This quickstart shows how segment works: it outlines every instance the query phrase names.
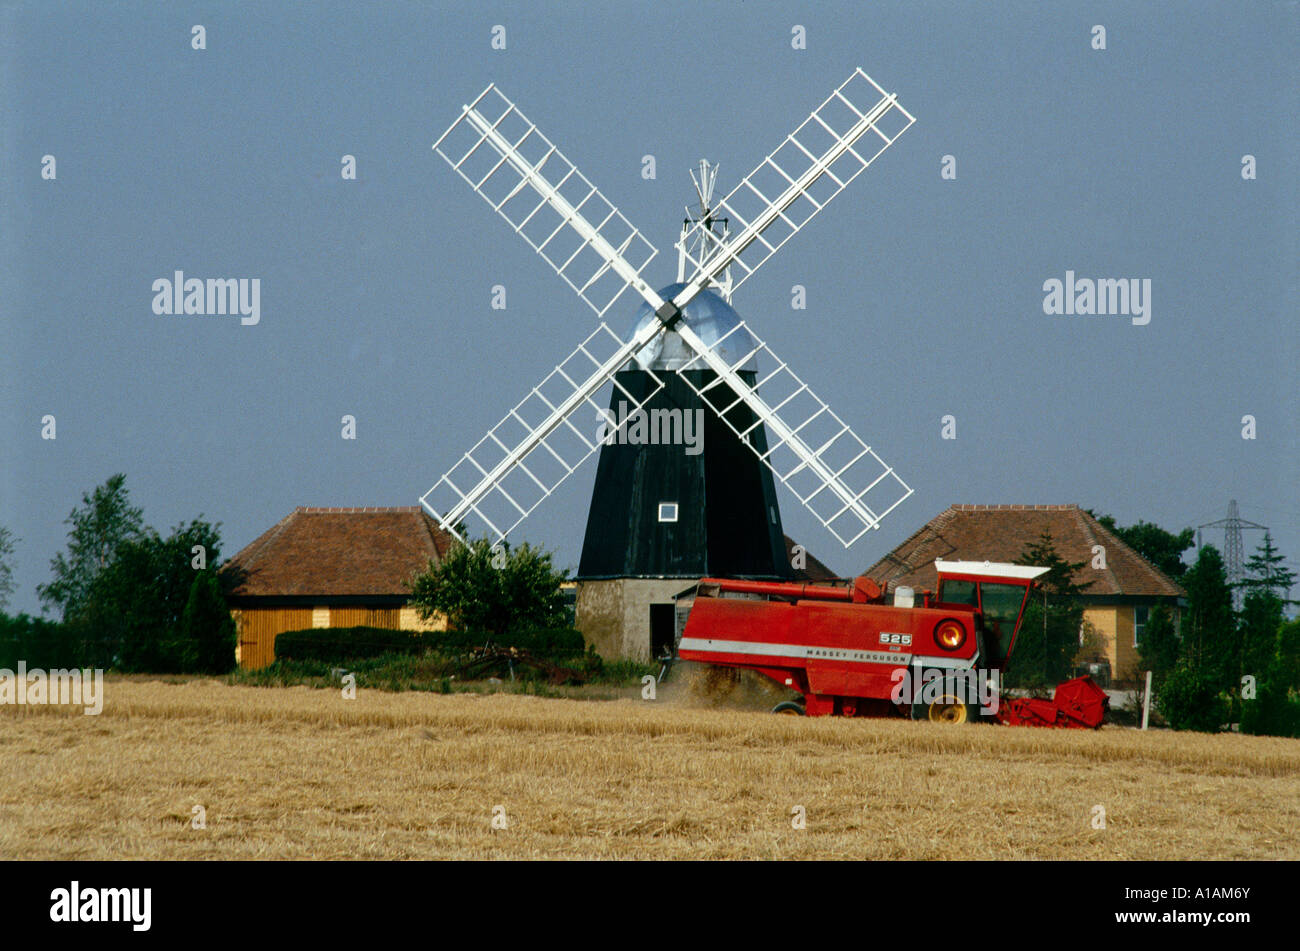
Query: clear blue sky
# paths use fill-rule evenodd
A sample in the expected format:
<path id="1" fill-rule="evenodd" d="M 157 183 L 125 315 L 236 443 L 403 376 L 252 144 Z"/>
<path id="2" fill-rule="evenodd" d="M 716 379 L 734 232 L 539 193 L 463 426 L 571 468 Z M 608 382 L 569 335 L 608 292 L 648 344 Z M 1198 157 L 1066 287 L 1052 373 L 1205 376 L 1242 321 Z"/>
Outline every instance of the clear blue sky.
<path id="1" fill-rule="evenodd" d="M 297 505 L 409 505 L 593 327 L 593 315 L 429 148 L 463 104 L 494 80 L 660 249 L 651 282 L 675 278 L 675 235 L 691 192 L 686 170 L 703 156 L 722 163 L 720 189 L 729 189 L 859 64 L 917 116 L 917 125 L 737 294 L 735 307 L 917 491 L 848 552 L 783 494 L 786 530 L 841 573 L 861 570 L 951 503 L 1080 503 L 1129 523 L 1143 518 L 1173 529 L 1221 518 L 1234 496 L 1246 518 L 1269 525 L 1294 567 L 1300 557 L 1297 426 L 1297 4 L 1191 4 L 691 3 L 597 4 L 459 4 L 5 4 L 0 7 L 0 521 L 19 536 L 13 609 L 38 611 L 37 593 L 81 495 L 120 470 L 148 522 L 163 530 L 200 514 L 221 522 L 228 557 Z M 189 276 L 260 278 L 261 321 L 153 315 L 151 282 L 180 269 Z M 1152 321 L 1045 316 L 1042 283 L 1065 275 L 1152 280 Z M 560 565 L 576 566 L 595 465 L 591 463 L 523 526 L 523 537 L 556 550 Z M 358 181 L 340 179 L 341 155 L 357 156 Z M 490 288 L 507 285 L 508 310 L 490 309 Z M 794 283 L 808 287 L 808 310 L 790 309 Z M 358 439 L 340 439 L 342 415 L 356 416 Z M 1242 155 L 1256 156 L 1258 180 L 1241 179 Z M 957 417 L 958 439 L 940 439 L 943 415 Z M 658 178 L 640 178 L 642 155 L 656 155 Z M 493 25 L 506 26 L 507 50 L 489 48 Z M 1106 26 L 1107 50 L 1090 48 L 1092 25 Z M 57 417 L 57 440 L 41 440 L 43 415 Z M 1257 417 L 1258 439 L 1240 438 L 1244 414 Z M 807 28 L 807 50 L 791 49 L 792 25 Z M 957 180 L 940 178 L 942 156 L 956 156 Z M 57 180 L 41 180 L 43 155 L 56 156 Z M 192 25 L 205 26 L 207 50 L 191 50 Z"/>

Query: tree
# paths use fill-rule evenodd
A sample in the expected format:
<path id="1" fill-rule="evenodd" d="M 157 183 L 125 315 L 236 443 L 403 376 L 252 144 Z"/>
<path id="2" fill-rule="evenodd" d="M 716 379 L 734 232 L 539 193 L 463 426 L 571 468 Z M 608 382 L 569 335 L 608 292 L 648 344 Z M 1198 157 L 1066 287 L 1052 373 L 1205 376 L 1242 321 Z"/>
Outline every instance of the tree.
<path id="1" fill-rule="evenodd" d="M 15 550 L 15 544 L 18 540 L 7 527 L 0 526 L 0 613 L 6 608 L 15 588 L 12 566 L 10 561 Z"/>
<path id="2" fill-rule="evenodd" d="M 1158 692 L 1177 664 L 1180 646 L 1171 613 L 1165 605 L 1157 605 L 1150 613 L 1141 640 L 1137 647 L 1142 669 L 1152 671 L 1152 686 L 1154 691 Z"/>
<path id="3" fill-rule="evenodd" d="M 47 605 L 59 608 L 65 620 L 73 619 L 84 609 L 90 590 L 96 579 L 111 563 L 119 546 L 125 542 L 139 538 L 143 530 L 142 511 L 130 505 L 124 474 L 115 474 L 90 494 L 83 494 L 81 508 L 73 510 L 65 521 L 69 526 L 67 556 L 60 552 L 50 563 L 55 578 L 48 584 L 37 586 L 38 597 Z"/>
<path id="4" fill-rule="evenodd" d="M 1300 691 L 1300 617 L 1284 623 L 1278 631 L 1277 644 L 1277 659 L 1280 682 L 1287 688 Z"/>
<path id="5" fill-rule="evenodd" d="M 1214 546 L 1206 545 L 1200 549 L 1196 562 L 1188 570 L 1182 582 L 1188 594 L 1188 609 L 1184 632 L 1184 655 L 1190 665 L 1205 672 L 1220 689 L 1232 689 L 1240 668 L 1240 653 L 1230 587 L 1227 581 L 1222 558 Z"/>
<path id="6" fill-rule="evenodd" d="M 1266 531 L 1263 540 L 1255 552 L 1247 561 L 1244 567 L 1246 576 L 1239 584 L 1249 593 L 1260 591 L 1268 593 L 1283 603 L 1293 603 L 1286 600 L 1290 590 L 1295 581 L 1296 573 L 1284 567 L 1285 559 L 1273 545 L 1270 532 Z"/>
<path id="7" fill-rule="evenodd" d="M 1218 732 L 1228 714 L 1228 707 L 1221 694 L 1219 686 L 1205 668 L 1194 665 L 1184 657 L 1170 674 L 1156 700 L 1157 709 L 1173 729 Z"/>
<path id="8" fill-rule="evenodd" d="M 1047 572 L 1035 580 L 1052 595 L 1060 597 L 1073 597 L 1083 594 L 1092 582 L 1079 584 L 1074 581 L 1074 574 L 1086 566 L 1086 562 L 1069 563 L 1055 550 L 1053 538 L 1050 531 L 1044 530 L 1036 541 L 1026 546 L 1016 564 L 1049 568 Z"/>
<path id="9" fill-rule="evenodd" d="M 1282 600 L 1265 589 L 1250 591 L 1245 597 L 1239 620 L 1239 635 L 1241 655 L 1240 672 L 1261 679 L 1266 675 L 1278 654 L 1278 634 L 1284 620 Z"/>
<path id="10" fill-rule="evenodd" d="M 91 639 L 97 644 L 104 663 L 124 670 L 161 673 L 198 670 L 200 650 L 183 628 L 183 616 L 197 572 L 192 565 L 193 547 L 203 545 L 211 572 L 219 561 L 220 540 L 218 527 L 197 518 L 188 524 L 178 525 L 166 539 L 152 529 L 146 529 L 135 538 L 120 543 L 114 559 L 94 578 L 79 617 L 83 619 Z M 221 584 L 229 584 L 223 572 L 219 574 Z"/>
<path id="11" fill-rule="evenodd" d="M 236 628 L 222 590 L 221 582 L 215 571 L 209 569 L 196 573 L 181 618 L 181 641 L 193 647 L 193 670 L 204 673 L 219 674 L 228 672 L 233 668 L 236 642 Z"/>
<path id="12" fill-rule="evenodd" d="M 561 586 L 568 573 L 554 570 L 550 553 L 526 544 L 512 550 L 506 542 L 495 548 L 486 538 L 455 547 L 440 564 L 430 564 L 427 570 L 412 581 L 412 602 L 426 619 L 436 614 L 444 615 L 452 629 L 483 632 L 499 640 L 511 633 L 568 626 Z"/>
<path id="13" fill-rule="evenodd" d="M 1181 579 L 1187 569 L 1181 554 L 1193 546 L 1195 537 L 1192 528 L 1186 528 L 1175 534 L 1167 531 L 1157 525 L 1140 520 L 1133 526 L 1119 527 L 1111 515 L 1098 516 L 1090 512 L 1107 529 L 1173 579 Z"/>
<path id="14" fill-rule="evenodd" d="M 1246 651 L 1252 655 L 1249 666 L 1243 664 L 1243 670 L 1256 676 L 1255 697 L 1242 697 L 1240 727 L 1243 733 L 1300 737 L 1300 696 L 1292 696 L 1292 689 L 1300 686 L 1300 620 L 1283 622 L 1281 600 L 1265 590 L 1255 590 L 1246 596 L 1242 614 Z"/>
<path id="15" fill-rule="evenodd" d="M 1036 541 L 1026 546 L 1016 563 L 1049 568 L 1037 581 L 1043 590 L 1031 592 L 1015 647 L 1015 651 L 1005 681 L 1010 686 L 1048 687 L 1070 677 L 1073 658 L 1079 649 L 1083 610 L 1078 598 L 1092 583 L 1079 584 L 1074 581 L 1074 573 L 1085 566 L 1085 562 L 1069 563 L 1056 550 L 1050 532 L 1044 531 Z"/>

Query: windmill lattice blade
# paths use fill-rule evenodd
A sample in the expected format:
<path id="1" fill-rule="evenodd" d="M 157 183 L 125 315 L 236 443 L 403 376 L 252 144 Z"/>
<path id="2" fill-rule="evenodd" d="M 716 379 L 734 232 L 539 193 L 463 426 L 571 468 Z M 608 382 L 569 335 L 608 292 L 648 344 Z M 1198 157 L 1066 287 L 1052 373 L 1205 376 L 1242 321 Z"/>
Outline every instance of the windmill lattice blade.
<path id="1" fill-rule="evenodd" d="M 490 85 L 439 138 L 433 148 L 527 241 L 601 318 L 630 285 L 657 308 L 662 302 L 640 275 L 658 251 L 494 85 Z"/>
<path id="2" fill-rule="evenodd" d="M 728 266 L 733 266 L 733 293 L 770 257 L 857 177 L 916 120 L 862 70 L 858 69 L 711 211 L 713 219 L 729 218 L 731 235 L 721 248 L 715 247 L 704 255 L 692 254 L 690 235 L 680 243 L 695 270 L 689 286 L 705 286 Z"/>
<path id="3" fill-rule="evenodd" d="M 602 444 L 599 427 L 607 406 L 593 398 L 611 381 L 631 409 L 639 410 L 664 384 L 652 373 L 653 388 L 639 401 L 612 377 L 661 328 L 652 324 L 629 342 L 624 342 L 603 323 L 542 381 L 420 499 L 423 505 L 446 530 L 460 534 L 458 527 L 472 514 L 496 540 L 505 537 Z M 607 441 L 630 421 L 632 412 L 606 430 Z M 592 412 L 589 420 L 575 421 L 574 415 L 585 406 Z"/>
<path id="4" fill-rule="evenodd" d="M 912 489 L 742 322 L 709 347 L 687 327 L 675 328 L 696 354 L 682 370 L 713 369 L 718 376 L 701 385 L 683 371 L 680 377 L 716 410 L 724 421 L 847 549 L 867 531 L 878 527 L 881 520 L 912 493 Z M 754 341 L 732 365 L 718 357 L 735 334 L 738 340 Z M 760 371 L 753 386 L 735 372 L 750 360 L 759 360 Z M 744 413 L 741 404 L 746 404 L 753 413 Z"/>

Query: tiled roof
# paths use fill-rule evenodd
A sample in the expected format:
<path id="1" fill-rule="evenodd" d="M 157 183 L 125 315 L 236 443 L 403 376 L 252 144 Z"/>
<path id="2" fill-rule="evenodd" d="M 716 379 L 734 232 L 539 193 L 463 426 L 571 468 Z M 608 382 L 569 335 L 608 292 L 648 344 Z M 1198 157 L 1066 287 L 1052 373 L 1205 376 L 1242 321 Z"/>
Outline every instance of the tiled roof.
<path id="1" fill-rule="evenodd" d="M 798 579 L 804 581 L 822 581 L 835 579 L 839 576 L 804 549 L 805 567 L 801 569 L 795 569 L 795 574 Z M 784 536 L 787 564 L 793 564 L 793 549 L 797 543 L 788 536 Z"/>
<path id="2" fill-rule="evenodd" d="M 1185 597 L 1185 590 L 1077 505 L 953 505 L 864 572 L 870 577 L 893 584 L 933 589 L 936 582 L 935 559 L 1013 561 L 1045 531 L 1050 532 L 1055 549 L 1064 560 L 1085 565 L 1074 574 L 1075 583 L 1093 582 L 1083 593 L 1090 597 L 1111 595 Z M 1106 569 L 1091 569 L 1094 544 L 1105 548 Z"/>
<path id="3" fill-rule="evenodd" d="M 238 553 L 230 564 L 249 573 L 241 586 L 234 593 L 236 597 L 335 596 L 380 596 L 409 595 L 405 582 L 428 565 L 429 560 L 440 561 L 456 539 L 441 529 L 420 507 L 315 508 L 299 507 Z"/>

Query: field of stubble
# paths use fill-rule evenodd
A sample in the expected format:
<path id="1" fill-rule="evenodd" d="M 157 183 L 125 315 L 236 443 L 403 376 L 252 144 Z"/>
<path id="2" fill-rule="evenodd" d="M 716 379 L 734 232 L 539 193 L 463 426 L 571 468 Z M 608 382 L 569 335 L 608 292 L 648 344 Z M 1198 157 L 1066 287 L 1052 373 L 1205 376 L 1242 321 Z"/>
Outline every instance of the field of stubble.
<path id="1" fill-rule="evenodd" d="M 1232 735 L 1214 736 L 1108 728 L 1096 732 L 979 726 L 948 727 L 897 720 L 805 719 L 714 707 L 692 697 L 602 702 L 503 695 L 362 692 L 349 702 L 336 690 L 108 680 L 103 714 L 85 717 L 79 708 L 0 707 L 0 859 L 678 858 L 975 858 L 1183 859 L 1300 858 L 1300 741 Z M 193 829 L 194 806 L 204 807 L 206 828 Z"/>

